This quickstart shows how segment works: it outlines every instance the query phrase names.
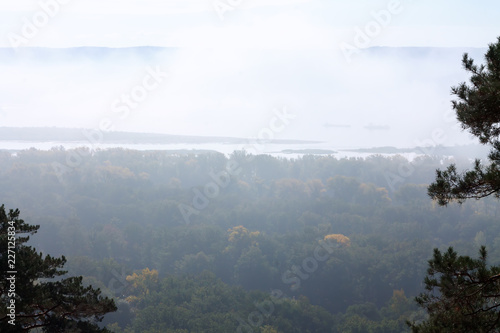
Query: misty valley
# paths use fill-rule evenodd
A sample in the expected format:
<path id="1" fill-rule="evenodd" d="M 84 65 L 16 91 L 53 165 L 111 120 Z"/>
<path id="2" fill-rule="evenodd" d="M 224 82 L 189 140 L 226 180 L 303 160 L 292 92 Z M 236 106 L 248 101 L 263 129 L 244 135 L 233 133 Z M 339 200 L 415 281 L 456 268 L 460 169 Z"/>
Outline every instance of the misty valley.
<path id="1" fill-rule="evenodd" d="M 497 201 L 490 198 L 442 207 L 427 197 L 427 185 L 433 181 L 436 169 L 453 162 L 460 168 L 471 168 L 470 159 L 439 156 L 423 156 L 411 161 L 400 156 L 373 155 L 364 159 L 306 155 L 293 159 L 249 154 L 239 150 L 228 156 L 219 153 L 173 154 L 163 151 L 140 151 L 123 149 L 91 150 L 83 148 L 77 153 L 84 158 L 71 166 L 66 163 L 76 151 L 56 148 L 48 151 L 31 149 L 18 152 L 0 152 L 0 184 L 4 206 L 20 208 L 22 219 L 41 228 L 27 243 L 46 255 L 67 257 L 67 276 L 83 276 L 83 284 L 101 289 L 103 295 L 115 299 L 117 311 L 106 315 L 101 325 L 114 332 L 397 332 L 410 331 L 405 321 L 416 322 L 426 319 L 426 314 L 413 300 L 423 289 L 423 281 L 432 249 L 452 246 L 460 253 L 475 256 L 480 245 L 487 245 L 494 265 L 500 263 L 500 244 Z"/>
<path id="2" fill-rule="evenodd" d="M 499 1 L 481 5 L 465 1 L 358 0 L 352 1 L 291 0 L 84 0 L 0 1 L 0 139 L 0 333 L 500 333 L 500 72 Z"/>

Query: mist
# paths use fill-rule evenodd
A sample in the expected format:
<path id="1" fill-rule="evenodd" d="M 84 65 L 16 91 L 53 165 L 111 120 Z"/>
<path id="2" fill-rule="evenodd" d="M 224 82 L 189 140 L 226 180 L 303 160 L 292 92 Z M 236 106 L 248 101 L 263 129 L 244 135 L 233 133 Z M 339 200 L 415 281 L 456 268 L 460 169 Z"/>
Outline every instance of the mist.
<path id="1" fill-rule="evenodd" d="M 499 2 L 380 0 L 84 0 L 18 0 L 0 2 L 0 133 L 0 300 L 0 332 L 28 331 L 93 332 L 186 332 L 324 333 L 499 330 L 500 225 L 497 117 L 500 76 Z M 459 123 L 453 105 L 453 87 L 469 82 L 471 93 Z M 487 67 L 472 75 L 462 64 L 464 54 Z M 463 127 L 484 134 L 483 144 Z"/>
<path id="2" fill-rule="evenodd" d="M 15 53 L 8 49 L 2 49 L 0 71 L 1 125 L 15 127 L 47 127 L 98 128 L 103 120 L 107 123 L 106 130 L 208 136 L 255 137 L 273 116 L 273 110 L 286 108 L 296 118 L 275 138 L 324 141 L 338 147 L 365 147 L 382 146 L 413 147 L 432 137 L 432 132 L 437 129 L 446 133 L 445 145 L 472 143 L 470 136 L 460 130 L 451 111 L 451 87 L 467 79 L 460 65 L 462 53 L 467 52 L 480 61 L 485 49 L 456 48 L 368 48 L 348 60 L 341 52 L 330 50 L 270 50 L 175 48 L 83 48 L 63 49 L 37 48 L 19 50 Z M 145 79 L 153 69 L 162 73 L 161 82 L 125 112 L 120 112 L 118 103 Z"/>

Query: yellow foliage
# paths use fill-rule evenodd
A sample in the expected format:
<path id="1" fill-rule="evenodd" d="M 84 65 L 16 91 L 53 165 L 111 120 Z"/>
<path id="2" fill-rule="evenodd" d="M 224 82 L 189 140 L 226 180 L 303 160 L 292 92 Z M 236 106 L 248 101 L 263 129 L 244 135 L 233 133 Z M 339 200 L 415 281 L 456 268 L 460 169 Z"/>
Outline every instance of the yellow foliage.
<path id="1" fill-rule="evenodd" d="M 350 245 L 350 239 L 347 237 L 341 234 L 329 234 L 324 237 L 324 240 L 334 240 L 341 245 L 349 247 Z"/>
<path id="2" fill-rule="evenodd" d="M 250 185 L 247 182 L 240 180 L 239 179 L 237 183 L 240 190 L 244 190 L 246 191 L 251 189 Z"/>
<path id="3" fill-rule="evenodd" d="M 100 166 L 97 170 L 101 177 L 110 178 L 133 179 L 136 177 L 134 173 L 128 168 L 119 166 L 115 166 L 110 163 L 112 162 L 107 161 L 105 163 L 104 161 L 104 166 Z"/>
<path id="4" fill-rule="evenodd" d="M 129 303 L 134 303 L 140 300 L 140 298 L 136 296 L 132 296 L 134 295 L 126 297 L 127 298 L 125 300 Z"/>
<path id="5" fill-rule="evenodd" d="M 250 237 L 252 238 L 256 237 L 260 235 L 260 232 L 258 231 L 253 231 L 255 232 L 250 232 Z"/>
<path id="6" fill-rule="evenodd" d="M 359 185 L 359 188 L 364 195 L 366 195 L 373 191 L 373 186 L 370 184 L 363 183 Z"/>
<path id="7" fill-rule="evenodd" d="M 139 297 L 149 294 L 149 289 L 154 285 L 158 283 L 158 271 L 154 269 L 150 270 L 149 268 L 144 268 L 140 274 L 134 273 L 126 277 L 126 281 L 130 282 L 130 291 L 134 294 L 139 295 Z M 126 299 L 130 302 L 137 301 L 138 297 L 131 295 Z"/>
<path id="8" fill-rule="evenodd" d="M 325 186 L 320 179 L 313 179 L 308 181 L 306 185 L 307 185 L 308 191 L 309 196 L 315 197 L 319 197 L 321 194 L 326 192 L 325 187 Z"/>
<path id="9" fill-rule="evenodd" d="M 262 326 L 261 333 L 279 333 L 278 330 L 271 326 L 267 325 L 263 327 Z"/>
<path id="10" fill-rule="evenodd" d="M 228 238 L 230 245 L 225 248 L 223 252 L 226 253 L 230 252 L 236 249 L 240 250 L 247 247 L 251 245 L 257 245 L 257 239 L 261 232 L 257 231 L 251 232 L 246 228 L 240 225 L 232 228 L 228 230 L 229 235 Z"/>
<path id="11" fill-rule="evenodd" d="M 389 197 L 389 193 L 388 190 L 384 187 L 380 187 L 376 189 L 377 194 L 379 194 L 381 199 L 386 202 L 390 202 L 393 200 Z"/>
<path id="12" fill-rule="evenodd" d="M 403 289 L 399 290 L 393 290 L 393 298 L 396 299 L 404 299 L 402 300 L 406 301 L 406 297 Z"/>
<path id="13" fill-rule="evenodd" d="M 228 241 L 229 239 L 229 242 L 233 243 L 239 240 L 244 238 L 249 235 L 249 230 L 244 227 L 240 225 L 241 226 L 232 227 L 234 228 L 228 230 L 229 234 Z"/>
<path id="14" fill-rule="evenodd" d="M 407 304 L 408 300 L 405 294 L 403 289 L 399 290 L 393 290 L 393 295 L 390 301 L 390 306 L 393 311 L 397 312 L 400 310 L 405 308 Z"/>
<path id="15" fill-rule="evenodd" d="M 154 269 L 150 270 L 149 268 L 146 268 L 142 270 L 140 275 L 134 272 L 133 274 L 126 277 L 126 280 L 130 282 L 133 281 L 145 281 L 147 280 L 157 282 L 158 280 L 158 271 Z"/>

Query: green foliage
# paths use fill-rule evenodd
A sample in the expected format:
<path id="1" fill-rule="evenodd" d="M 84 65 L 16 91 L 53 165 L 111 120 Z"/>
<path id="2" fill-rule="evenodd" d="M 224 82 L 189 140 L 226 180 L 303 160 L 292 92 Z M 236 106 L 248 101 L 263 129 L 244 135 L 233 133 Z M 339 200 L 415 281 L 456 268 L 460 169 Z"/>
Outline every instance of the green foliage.
<path id="1" fill-rule="evenodd" d="M 490 165 L 484 166 L 478 158 L 473 169 L 462 173 L 458 172 L 456 166 L 452 164 L 444 171 L 438 169 L 435 182 L 429 186 L 428 192 L 430 196 L 438 201 L 440 205 L 445 205 L 454 200 L 461 202 L 470 198 L 482 198 L 493 194 L 500 198 L 500 143 L 499 139 L 500 129 L 500 36 L 496 44 L 489 44 L 489 48 L 485 56 L 485 63 L 479 66 L 475 64 L 473 59 L 469 58 L 468 54 L 464 54 L 462 62 L 464 69 L 471 74 L 470 85 L 464 83 L 452 88 L 452 93 L 457 96 L 458 100 L 453 101 L 453 107 L 463 128 L 467 130 L 479 139 L 482 144 L 490 144 L 493 148 L 489 155 Z"/>
<path id="2" fill-rule="evenodd" d="M 485 56 L 485 64 L 478 66 L 475 64 L 473 59 L 469 58 L 468 54 L 464 54 L 462 62 L 463 66 L 471 75 L 470 82 L 470 86 L 464 83 L 452 88 L 452 93 L 458 97 L 458 100 L 453 102 L 453 106 L 457 113 L 457 118 L 461 122 L 464 129 L 468 129 L 473 135 L 479 138 L 482 143 L 493 143 L 497 142 L 497 138 L 500 134 L 500 129 L 497 125 L 500 121 L 500 96 L 498 92 L 500 91 L 500 37 L 498 37 L 497 44 L 489 44 L 489 48 Z"/>
<path id="3" fill-rule="evenodd" d="M 429 262 L 428 276 L 424 279 L 426 292 L 417 297 L 417 301 L 420 306 L 426 309 L 429 315 L 429 319 L 419 324 L 412 324 L 412 332 L 497 332 L 500 328 L 500 296 L 499 291 L 500 267 L 494 266 L 488 267 L 486 261 L 488 255 L 484 246 L 480 248 L 478 260 L 467 256 L 460 256 L 450 247 L 444 254 L 435 248 L 433 257 Z"/>
<path id="4" fill-rule="evenodd" d="M 341 318 L 341 322 L 337 327 L 338 332 L 344 332 L 395 333 L 405 332 L 407 329 L 406 319 L 414 312 L 415 305 L 405 297 L 403 290 L 394 290 L 393 295 L 387 307 L 379 308 L 371 303 L 358 304 L 349 307 L 346 312 Z"/>
<path id="5" fill-rule="evenodd" d="M 2 305 L 0 312 L 0 327 L 2 332 L 12 332 L 27 331 L 34 328 L 41 328 L 45 332 L 104 332 L 108 330 L 98 328 L 96 323 L 101 321 L 105 314 L 117 310 L 114 301 L 100 296 L 100 290 L 82 286 L 82 277 L 74 277 L 62 278 L 66 271 L 61 270 L 66 261 L 65 257 L 55 258 L 48 255 L 44 256 L 25 244 L 29 240 L 29 236 L 37 232 L 39 226 L 29 225 L 19 218 L 20 210 L 11 210 L 7 213 L 3 204 L 0 208 L 0 243 L 2 244 L 0 256 L 0 298 Z M 11 240 L 13 228 L 18 236 L 15 240 L 15 246 L 13 250 L 15 254 L 15 297 L 10 291 L 11 285 L 7 278 L 13 275 L 7 271 L 13 271 L 7 258 L 11 259 L 6 244 Z M 15 318 L 8 317 L 7 305 L 11 304 L 13 299 L 15 303 Z M 8 324 L 10 319 L 15 319 L 15 325 Z"/>
<path id="6" fill-rule="evenodd" d="M 471 198 L 479 199 L 493 195 L 496 199 L 500 197 L 500 66 L 500 36 L 496 44 L 490 44 L 485 57 L 485 64 L 479 66 L 465 53 L 462 62 L 464 69 L 471 74 L 470 85 L 464 83 L 452 88 L 452 93 L 457 96 L 458 100 L 453 101 L 453 107 L 463 128 L 468 130 L 484 144 L 491 144 L 493 148 L 488 157 L 491 164 L 486 166 L 477 158 L 472 169 L 459 174 L 456 167 L 453 163 L 444 171 L 438 169 L 436 179 L 428 188 L 428 194 L 442 206 L 454 201 L 462 203 Z M 434 257 L 429 262 L 428 276 L 424 280 L 427 292 L 416 298 L 419 305 L 426 309 L 429 315 L 429 319 L 417 325 L 412 324 L 413 332 L 497 332 L 500 327 L 500 311 L 497 310 L 500 292 L 498 281 L 500 269 L 496 266 L 488 267 L 486 263 L 486 248 L 481 246 L 479 259 L 473 259 L 468 256 L 458 256 L 451 246 L 443 255 L 438 249 L 434 249 Z M 485 233 L 480 229 L 473 238 L 473 242 L 477 245 L 487 243 Z"/>
<path id="7" fill-rule="evenodd" d="M 188 332 L 235 332 L 239 329 L 244 332 L 251 329 L 257 332 L 309 332 L 328 331 L 333 324 L 333 317 L 323 309 L 311 305 L 307 300 L 295 301 L 277 296 L 273 296 L 260 292 L 246 292 L 242 288 L 228 285 L 217 279 L 213 273 L 206 272 L 197 276 L 185 275 L 180 277 L 168 276 L 150 290 L 150 294 L 142 299 L 142 303 L 135 310 L 137 316 L 130 328 L 132 332 L 166 332 L 184 329 Z"/>
<path id="8" fill-rule="evenodd" d="M 497 221 L 498 207 L 494 201 L 468 202 L 461 206 L 452 205 L 446 210 L 436 210 L 430 201 L 423 200 L 426 191 L 420 186 L 432 180 L 430 171 L 439 167 L 442 158 L 424 157 L 415 169 L 394 192 L 389 189 L 384 173 L 388 171 L 397 173 L 400 166 L 409 162 L 399 157 L 372 157 L 365 159 L 339 159 L 329 156 L 307 156 L 293 160 L 265 157 L 235 155 L 228 158 L 220 154 L 170 155 L 166 152 L 140 152 L 117 149 L 96 152 L 84 158 L 79 166 L 57 176 L 51 165 L 54 160 L 62 163 L 75 152 L 60 150 L 42 152 L 34 150 L 18 152 L 16 156 L 1 154 L 0 186 L 11 189 L 0 195 L 9 204 L 20 204 L 23 212 L 42 227 L 31 244 L 45 253 L 68 256 L 67 270 L 74 276 L 84 275 L 83 284 L 101 288 L 103 295 L 115 298 L 119 311 L 105 316 L 103 323 L 118 332 L 166 332 L 201 331 L 187 322 L 164 325 L 161 316 L 173 311 L 181 316 L 186 308 L 192 318 L 203 318 L 215 332 L 217 321 L 236 330 L 240 322 L 231 311 L 233 305 L 240 305 L 240 318 L 248 323 L 248 316 L 256 310 L 254 303 L 269 300 L 270 290 L 282 290 L 284 300 L 255 332 L 265 328 L 290 333 L 298 326 L 304 332 L 353 330 L 361 322 L 368 331 L 405 331 L 404 320 L 417 320 L 422 312 L 402 301 L 393 306 L 393 292 L 402 289 L 409 299 L 419 294 L 431 247 L 453 245 L 462 251 L 469 251 L 475 238 L 492 248 L 492 255 L 500 250 L 500 241 L 493 239 L 500 231 Z M 202 191 L 204 184 L 214 181 L 209 174 L 223 169 L 228 162 L 238 160 L 243 169 L 210 203 L 186 224 L 179 212 L 178 203 L 191 204 L 194 195 L 193 187 Z M 350 246 L 334 247 L 330 254 L 319 246 L 327 235 L 343 235 L 349 239 Z M 211 282 L 196 290 L 204 274 L 214 274 L 225 289 L 236 294 L 216 303 L 219 283 Z M 190 273 L 192 286 L 174 283 L 166 289 L 162 284 L 165 279 L 180 279 Z M 139 279 L 145 267 L 158 272 L 158 282 Z M 378 314 L 374 317 L 352 309 L 372 303 Z M 136 321 L 148 322 L 147 307 L 154 313 L 155 326 L 139 327 Z M 292 283 L 282 277 L 289 270 L 288 277 L 300 281 L 299 289 L 292 289 Z M 135 271 L 138 279 L 126 281 Z M 306 326 L 313 318 L 318 326 Z M 167 303 L 167 295 L 175 303 Z M 259 289 L 257 295 L 248 291 Z M 484 237 L 476 237 L 482 230 Z"/>
<path id="9" fill-rule="evenodd" d="M 90 285 L 101 287 L 104 295 L 115 298 L 119 311 L 100 324 L 117 333 L 170 333 L 251 331 L 264 333 L 305 332 L 408 332 L 405 321 L 415 322 L 411 329 L 423 332 L 498 331 L 497 291 L 499 274 L 497 266 L 487 267 L 484 247 L 478 259 L 458 255 L 454 250 L 435 252 L 425 281 L 427 291 L 419 296 L 419 303 L 429 314 L 429 318 L 410 301 L 419 292 L 431 247 L 451 246 L 469 254 L 473 245 L 487 244 L 496 258 L 500 252 L 499 206 L 493 200 L 465 203 L 465 199 L 500 196 L 500 41 L 489 46 L 485 65 L 479 67 L 466 54 L 463 59 L 464 68 L 471 74 L 470 85 L 463 83 L 451 89 L 457 100 L 452 104 L 463 127 L 493 148 L 488 166 L 428 155 L 409 161 L 402 156 L 337 159 L 333 156 L 305 156 L 295 159 L 274 158 L 266 155 L 252 156 L 240 151 L 228 157 L 218 153 L 173 154 L 165 151 L 98 150 L 90 152 L 87 148 L 19 151 L 14 154 L 0 151 L 0 189 L 0 201 L 21 207 L 42 227 L 32 244 L 53 256 L 44 256 L 25 244 L 40 227 L 28 225 L 18 219 L 18 211 L 0 214 L 2 244 L 6 242 L 5 221 L 16 218 L 18 238 L 19 299 L 19 322 L 27 328 L 40 324 L 45 332 L 103 331 L 96 325 L 106 312 L 116 310 L 115 303 Z M 195 206 L 196 195 L 205 193 L 206 184 L 221 183 L 214 179 L 230 162 L 239 166 L 242 172 L 232 176 L 186 221 L 179 205 Z M 442 206 L 456 200 L 464 205 L 451 205 L 447 211 L 436 210 L 435 203 L 425 199 L 429 193 Z M 66 278 L 62 268 L 66 261 L 64 254 L 69 256 L 68 270 L 84 277 Z M 443 160 L 451 166 L 438 172 L 434 183 L 425 191 Z M 5 269 L 0 277 L 1 301 L 5 300 Z M 335 240 L 344 246 L 328 247 L 328 240 Z M 76 166 L 67 165 L 76 156 L 80 157 Z M 2 251 L 2 264 L 5 268 L 6 256 Z M 2 326 L 7 317 L 1 312 Z M 459 174 L 460 167 L 470 170 Z"/>

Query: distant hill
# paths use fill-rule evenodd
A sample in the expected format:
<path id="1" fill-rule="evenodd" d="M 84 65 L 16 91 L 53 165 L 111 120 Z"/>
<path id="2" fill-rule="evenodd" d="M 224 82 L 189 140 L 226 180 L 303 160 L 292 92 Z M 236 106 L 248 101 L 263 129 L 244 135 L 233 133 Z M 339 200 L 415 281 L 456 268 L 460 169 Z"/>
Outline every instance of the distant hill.
<path id="1" fill-rule="evenodd" d="M 243 144 L 248 142 L 248 139 L 243 138 L 223 137 L 194 136 L 174 135 L 151 133 L 117 132 L 102 132 L 102 143 L 141 144 L 172 144 L 187 143 L 191 144 L 202 143 L 220 143 Z M 36 128 L 24 127 L 0 127 L 0 141 L 50 142 L 83 142 L 89 140 L 85 134 L 92 130 L 84 129 L 45 127 Z M 295 144 L 318 143 L 314 141 L 294 140 L 273 140 L 273 143 L 288 144 Z"/>
<path id="2" fill-rule="evenodd" d="M 52 62 L 57 62 L 63 59 L 77 61 L 85 59 L 90 60 L 102 60 L 118 56 L 123 59 L 132 58 L 147 60 L 153 59 L 157 56 L 173 55 L 180 48 L 170 47 L 142 46 L 121 48 L 99 47 L 86 46 L 86 47 L 55 48 L 37 47 L 24 47 L 16 49 L 5 47 L 0 47 L 0 61 L 13 61 L 32 60 L 42 62 L 45 64 Z M 470 53 L 473 57 L 482 58 L 486 48 L 449 48 L 445 47 L 441 48 L 437 47 L 372 47 L 359 50 L 363 54 L 374 56 L 392 56 L 404 58 L 416 58 L 429 56 L 431 54 L 437 54 L 443 56 L 453 54 L 462 54 L 464 51 Z M 258 50 L 262 54 L 285 54 L 290 51 L 278 50 Z"/>
<path id="3" fill-rule="evenodd" d="M 147 46 L 139 47 L 117 48 L 99 47 L 83 47 L 61 48 L 28 47 L 15 49 L 9 48 L 0 48 L 0 60 L 4 62 L 29 60 L 46 64 L 53 62 L 57 63 L 62 60 L 69 60 L 74 61 L 89 60 L 100 61 L 118 56 L 122 59 L 133 58 L 139 58 L 145 60 L 152 59 L 161 52 L 162 55 L 175 53 L 176 48 L 155 47 Z"/>

